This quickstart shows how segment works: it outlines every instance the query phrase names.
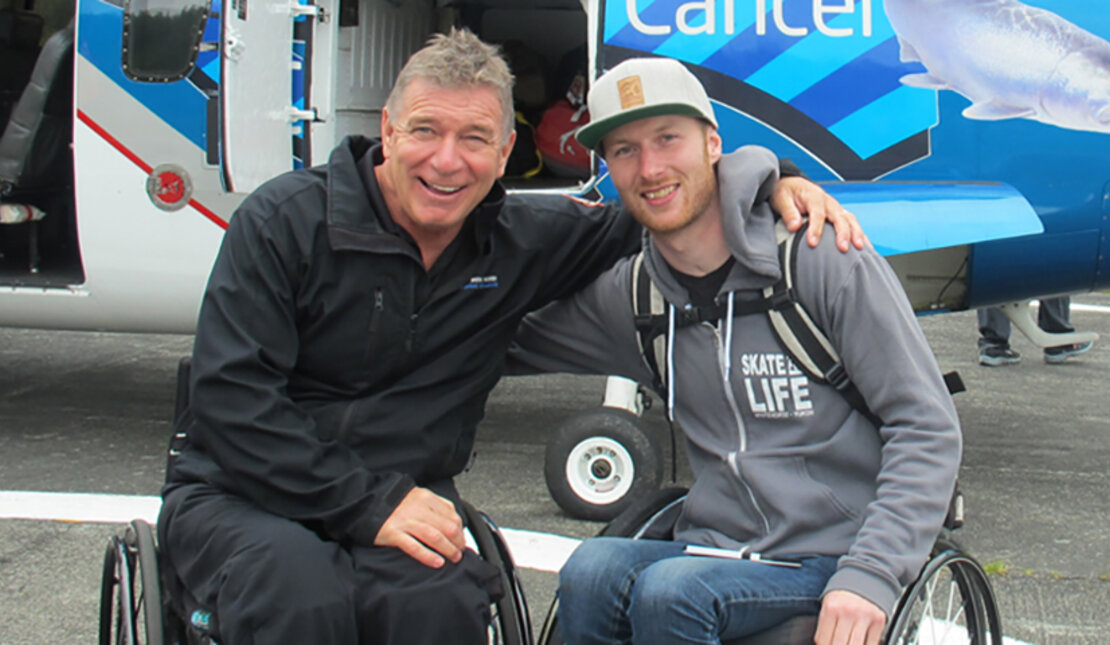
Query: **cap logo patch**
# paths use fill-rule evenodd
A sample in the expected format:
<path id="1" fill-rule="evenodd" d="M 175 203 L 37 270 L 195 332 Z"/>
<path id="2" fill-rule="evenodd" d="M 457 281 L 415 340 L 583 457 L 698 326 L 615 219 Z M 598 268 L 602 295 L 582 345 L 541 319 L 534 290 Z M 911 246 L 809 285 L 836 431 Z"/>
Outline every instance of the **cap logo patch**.
<path id="1" fill-rule="evenodd" d="M 622 79 L 617 83 L 620 100 L 621 109 L 628 109 L 646 104 L 645 103 L 644 95 L 640 76 L 636 75 Z"/>

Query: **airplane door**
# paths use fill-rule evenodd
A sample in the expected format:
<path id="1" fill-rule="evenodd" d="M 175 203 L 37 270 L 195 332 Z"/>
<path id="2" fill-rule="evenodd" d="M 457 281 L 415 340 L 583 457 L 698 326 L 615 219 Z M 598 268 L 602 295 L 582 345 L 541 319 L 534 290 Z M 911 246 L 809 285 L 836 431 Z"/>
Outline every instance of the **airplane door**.
<path id="1" fill-rule="evenodd" d="M 309 130 L 316 113 L 309 105 L 304 71 L 311 68 L 312 28 L 303 29 L 303 21 L 321 22 L 324 14 L 315 4 L 299 3 L 295 0 L 228 0 L 222 16 L 222 37 L 220 116 L 221 137 L 220 162 L 226 189 L 232 192 L 249 193 L 265 181 L 296 166 L 298 159 L 310 159 Z M 299 21 L 302 28 L 294 28 Z"/>

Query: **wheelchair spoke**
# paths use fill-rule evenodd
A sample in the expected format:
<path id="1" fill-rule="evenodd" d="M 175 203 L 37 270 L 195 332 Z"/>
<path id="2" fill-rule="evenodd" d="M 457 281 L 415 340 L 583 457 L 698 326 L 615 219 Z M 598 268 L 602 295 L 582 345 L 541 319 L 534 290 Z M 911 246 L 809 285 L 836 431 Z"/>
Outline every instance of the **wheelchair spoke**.
<path id="1" fill-rule="evenodd" d="M 144 615 L 144 606 L 145 590 L 141 590 L 135 598 L 135 608 L 132 615 L 138 617 Z M 143 637 L 137 641 L 140 645 L 145 645 L 149 638 L 145 633 Z M 141 630 L 137 619 L 136 622 L 135 632 L 138 634 Z"/>
<path id="2" fill-rule="evenodd" d="M 960 592 L 958 584 L 954 578 L 950 578 L 947 582 L 947 599 L 943 621 L 937 620 L 934 616 L 934 625 L 939 626 L 943 624 L 944 629 L 939 638 L 934 641 L 938 643 L 970 643 L 966 638 L 955 639 L 961 635 L 957 632 L 963 632 L 967 637 L 967 630 L 964 622 L 966 605 Z"/>

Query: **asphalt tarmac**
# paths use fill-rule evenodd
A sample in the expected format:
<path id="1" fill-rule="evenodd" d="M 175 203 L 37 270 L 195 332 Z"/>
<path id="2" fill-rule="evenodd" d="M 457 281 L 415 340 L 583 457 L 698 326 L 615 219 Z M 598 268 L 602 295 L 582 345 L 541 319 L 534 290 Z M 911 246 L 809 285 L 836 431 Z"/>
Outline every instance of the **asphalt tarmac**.
<path id="1" fill-rule="evenodd" d="M 1013 340 L 1024 362 L 1000 369 L 977 366 L 975 313 L 947 314 L 920 319 L 943 370 L 959 370 L 969 389 L 956 398 L 966 436 L 960 484 L 966 496 L 968 523 L 955 537 L 987 567 L 1002 608 L 1005 635 L 1014 641 L 1042 645 L 1094 645 L 1110 641 L 1110 293 L 1079 295 L 1074 301 L 1094 307 L 1072 311 L 1077 328 L 1099 332 L 1104 339 L 1089 352 L 1063 365 L 1047 365 L 1023 336 Z M 34 645 L 96 642 L 100 571 L 106 539 L 122 525 L 82 521 L 12 519 L 1 510 L 10 491 L 74 492 L 143 496 L 157 495 L 162 480 L 177 360 L 189 352 L 191 337 L 58 332 L 0 329 L 0 645 Z M 549 376 L 507 379 L 495 390 L 479 433 L 475 466 L 458 480 L 464 495 L 503 526 L 581 538 L 596 533 L 600 524 L 567 518 L 549 496 L 542 479 L 546 434 L 560 419 L 601 402 L 603 378 Z M 523 579 L 534 623 L 540 623 L 553 595 L 555 574 L 525 569 Z M 644 423 L 657 430 L 666 430 L 659 404 L 645 414 Z M 678 483 L 690 482 L 679 454 Z"/>

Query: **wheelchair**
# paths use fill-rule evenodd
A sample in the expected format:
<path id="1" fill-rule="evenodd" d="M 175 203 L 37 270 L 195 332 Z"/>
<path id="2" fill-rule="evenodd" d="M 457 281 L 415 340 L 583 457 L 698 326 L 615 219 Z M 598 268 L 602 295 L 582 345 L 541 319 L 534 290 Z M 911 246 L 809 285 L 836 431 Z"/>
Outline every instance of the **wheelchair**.
<path id="1" fill-rule="evenodd" d="M 133 520 L 121 534 L 110 536 L 106 549 L 101 581 L 99 645 L 219 645 L 218 618 L 191 597 L 158 549 L 153 527 L 145 520 Z M 489 643 L 500 645 L 532 645 L 533 637 L 529 614 L 520 579 L 500 529 L 488 516 L 464 501 L 459 509 L 469 536 L 468 542 L 480 556 L 498 568 L 504 595 L 491 605 L 491 622 L 489 628 Z M 187 407 L 188 393 L 189 358 L 179 362 L 174 417 L 175 423 Z M 171 439 L 170 452 L 176 448 Z"/>
<path id="2" fill-rule="evenodd" d="M 1003 639 L 1000 617 L 992 588 L 981 565 L 946 535 L 962 524 L 962 499 L 957 492 L 945 523 L 945 529 L 935 543 L 930 556 L 916 580 L 904 590 L 888 623 L 881 642 L 885 645 L 1002 645 Z M 687 490 L 682 488 L 665 488 L 637 500 L 602 530 L 598 536 L 630 537 L 637 539 L 670 539 Z M 799 616 L 757 634 L 724 643 L 724 645 L 812 645 L 818 616 Z M 557 617 L 558 601 L 557 596 L 548 612 L 537 642 L 541 645 L 560 645 L 562 641 Z"/>
<path id="3" fill-rule="evenodd" d="M 218 619 L 193 600 L 180 584 L 158 550 L 152 526 L 144 520 L 133 520 L 122 533 L 109 538 L 105 554 L 101 583 L 99 645 L 218 645 Z M 500 569 L 504 596 L 491 605 L 490 643 L 502 645 L 531 645 L 533 639 L 527 606 L 519 577 L 499 529 L 486 515 L 463 501 L 463 518 L 478 553 Z"/>

